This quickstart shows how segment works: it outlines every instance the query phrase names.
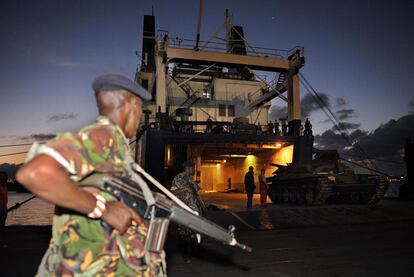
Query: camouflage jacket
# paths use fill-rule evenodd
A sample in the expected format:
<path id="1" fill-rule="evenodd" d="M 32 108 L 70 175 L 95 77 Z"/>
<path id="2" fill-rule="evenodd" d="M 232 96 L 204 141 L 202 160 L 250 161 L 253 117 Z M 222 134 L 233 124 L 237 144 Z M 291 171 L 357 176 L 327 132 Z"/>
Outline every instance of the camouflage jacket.
<path id="1" fill-rule="evenodd" d="M 180 191 L 183 189 L 189 188 L 193 187 L 195 192 L 198 192 L 200 189 L 199 185 L 192 180 L 192 178 L 183 172 L 174 177 L 174 178 L 172 182 L 171 191 L 173 193 L 181 200 L 186 204 L 192 209 L 200 213 L 201 212 L 201 208 L 198 201 L 197 200 L 197 195 L 194 195 L 194 193 L 189 191 Z"/>
<path id="2" fill-rule="evenodd" d="M 131 225 L 123 235 L 119 235 L 114 232 L 110 234 L 103 229 L 100 220 L 94 220 L 82 215 L 65 214 L 54 216 L 53 220 L 52 237 L 49 248 L 44 256 L 38 271 L 38 276 L 166 276 L 164 254 L 158 255 L 146 252 L 144 247 L 147 230 L 147 224 Z M 111 174 L 128 173 L 130 169 L 130 164 L 133 160 L 131 156 L 128 141 L 119 127 L 113 124 L 105 117 L 99 117 L 95 124 L 82 128 L 78 134 L 66 133 L 59 134 L 56 138 L 43 145 L 33 145 L 29 153 L 28 160 L 40 154 L 46 154 L 52 157 L 67 170 L 72 180 L 78 182 L 92 173 L 107 173 Z M 108 193 L 100 192 L 109 201 L 114 198 Z"/>
<path id="3" fill-rule="evenodd" d="M 197 183 L 194 182 L 191 177 L 183 172 L 174 177 L 172 182 L 171 191 L 173 193 L 181 200 L 186 204 L 192 209 L 196 211 L 201 215 L 202 213 L 202 208 L 194 192 L 198 193 L 200 189 Z M 196 233 L 187 228 L 178 226 L 178 232 L 181 239 L 186 240 L 196 240 Z M 193 190 L 187 191 L 188 190 L 182 191 L 184 189 L 191 188 L 192 186 Z"/>

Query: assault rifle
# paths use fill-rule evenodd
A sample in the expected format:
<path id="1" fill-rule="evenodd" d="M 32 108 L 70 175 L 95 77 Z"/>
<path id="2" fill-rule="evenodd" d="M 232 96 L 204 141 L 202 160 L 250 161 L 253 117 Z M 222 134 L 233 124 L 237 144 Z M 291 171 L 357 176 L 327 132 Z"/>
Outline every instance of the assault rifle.
<path id="1" fill-rule="evenodd" d="M 103 189 L 118 198 L 118 200 L 124 203 L 135 211 L 143 218 L 150 219 L 149 228 L 145 246 L 149 251 L 158 252 L 162 251 L 168 229 L 169 221 L 173 222 L 190 229 L 197 233 L 217 240 L 231 246 L 237 246 L 246 251 L 250 252 L 253 250 L 248 246 L 237 242 L 234 233 L 235 229 L 233 225 L 227 230 L 204 218 L 189 210 L 182 208 L 163 194 L 151 191 L 150 194 L 147 189 L 143 188 L 142 178 L 135 176 L 134 180 L 128 177 L 108 177 L 103 177 Z M 152 197 L 151 201 L 147 200 Z"/>

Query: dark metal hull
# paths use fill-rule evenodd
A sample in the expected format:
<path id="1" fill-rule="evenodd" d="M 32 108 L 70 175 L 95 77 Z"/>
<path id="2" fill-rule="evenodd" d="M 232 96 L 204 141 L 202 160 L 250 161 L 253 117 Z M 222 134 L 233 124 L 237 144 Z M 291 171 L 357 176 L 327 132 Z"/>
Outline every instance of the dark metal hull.
<path id="1" fill-rule="evenodd" d="M 349 183 L 336 183 L 326 176 L 308 174 L 303 176 L 273 178 L 272 182 L 269 186 L 269 196 L 273 203 L 287 203 L 298 204 L 315 205 L 329 203 L 351 203 L 374 204 L 384 197 L 386 189 L 386 183 L 385 179 L 378 176 L 356 175 L 359 182 Z"/>

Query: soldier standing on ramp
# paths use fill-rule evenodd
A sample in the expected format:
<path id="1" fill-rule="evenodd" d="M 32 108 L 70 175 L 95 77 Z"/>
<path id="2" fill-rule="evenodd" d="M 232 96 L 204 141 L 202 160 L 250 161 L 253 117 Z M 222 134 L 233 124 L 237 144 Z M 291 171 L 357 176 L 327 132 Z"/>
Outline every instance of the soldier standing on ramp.
<path id="1" fill-rule="evenodd" d="M 193 181 L 195 163 L 191 161 L 187 161 L 182 164 L 184 171 L 175 176 L 172 182 L 171 190 L 175 195 L 192 209 L 202 215 L 206 213 L 206 209 L 204 203 L 200 197 L 198 196 L 198 192 L 200 189 L 199 185 Z M 180 242 L 183 254 L 183 257 L 186 262 L 190 262 L 189 258 L 198 242 L 196 233 L 184 227 L 178 227 L 178 230 L 180 238 Z"/>

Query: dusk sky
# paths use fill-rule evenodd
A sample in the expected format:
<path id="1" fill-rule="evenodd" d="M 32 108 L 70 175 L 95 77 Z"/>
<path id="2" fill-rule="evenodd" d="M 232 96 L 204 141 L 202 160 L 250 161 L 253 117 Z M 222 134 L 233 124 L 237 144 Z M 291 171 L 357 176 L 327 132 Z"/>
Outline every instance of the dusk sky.
<path id="1" fill-rule="evenodd" d="M 40 134 L 54 134 L 60 131 L 75 131 L 83 125 L 92 122 L 97 115 L 91 83 L 95 77 L 103 73 L 116 72 L 133 77 L 139 61 L 134 51 L 141 51 L 143 15 L 150 14 L 153 5 L 156 18 L 156 29 L 168 30 L 171 37 L 195 39 L 199 1 L 125 1 L 79 0 L 27 1 L 11 0 L 2 2 L 0 14 L 0 96 L 0 145 L 30 142 Z M 414 1 L 389 1 L 219 1 L 205 0 L 201 39 L 206 40 L 224 22 L 224 12 L 227 7 L 233 14 L 233 23 L 244 27 L 245 36 L 251 45 L 270 48 L 287 49 L 297 46 L 305 46 L 306 64 L 301 71 L 317 91 L 328 95 L 334 111 L 340 109 L 352 110 L 347 119 L 364 130 L 371 131 L 392 119 L 397 119 L 409 113 L 414 106 L 414 54 Z M 320 111 L 314 111 L 310 117 L 318 135 L 332 127 L 332 123 L 321 123 L 326 119 Z M 25 155 L 0 157 L 0 162 L 21 162 Z M 0 154 L 27 151 L 26 147 L 0 148 Z M 274 105 L 283 105 L 278 101 L 274 101 Z"/>

